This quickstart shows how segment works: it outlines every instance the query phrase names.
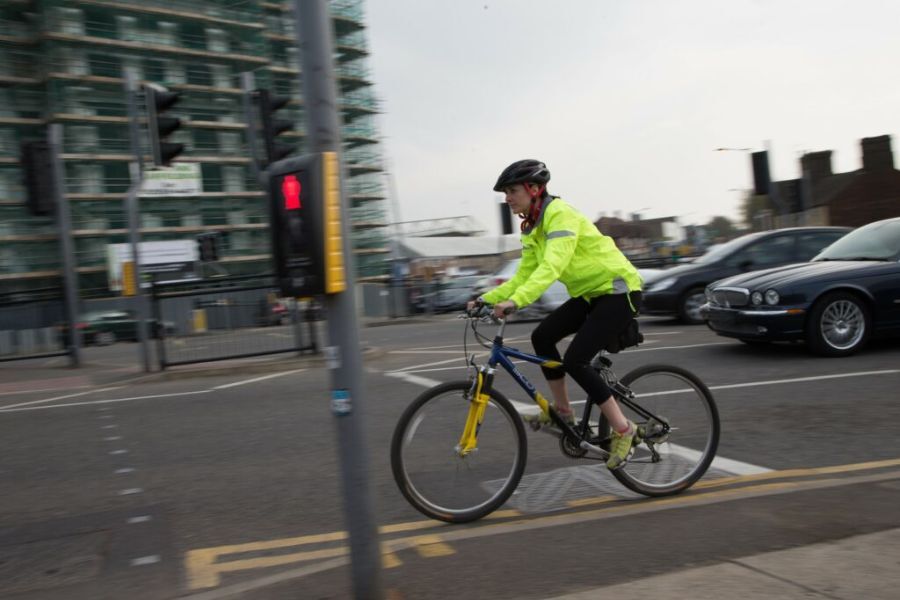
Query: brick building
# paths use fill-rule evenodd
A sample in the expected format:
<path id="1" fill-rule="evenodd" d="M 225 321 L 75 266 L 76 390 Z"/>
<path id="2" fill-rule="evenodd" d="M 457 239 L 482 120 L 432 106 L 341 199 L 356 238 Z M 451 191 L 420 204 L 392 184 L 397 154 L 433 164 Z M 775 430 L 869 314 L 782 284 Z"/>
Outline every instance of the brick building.
<path id="1" fill-rule="evenodd" d="M 890 135 L 861 139 L 862 167 L 854 171 L 834 174 L 831 162 L 832 150 L 808 153 L 802 156 L 800 162 L 802 178 L 776 182 L 780 196 L 787 204 L 790 214 L 776 219 L 776 226 L 786 226 L 798 224 L 814 225 L 821 224 L 856 227 L 878 220 L 900 216 L 900 173 L 894 166 Z"/>

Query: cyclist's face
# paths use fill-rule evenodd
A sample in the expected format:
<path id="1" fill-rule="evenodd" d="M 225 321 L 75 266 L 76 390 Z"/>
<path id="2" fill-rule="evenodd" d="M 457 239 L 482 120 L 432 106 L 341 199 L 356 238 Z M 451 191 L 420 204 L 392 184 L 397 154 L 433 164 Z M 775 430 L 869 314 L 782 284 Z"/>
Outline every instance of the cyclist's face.
<path id="1" fill-rule="evenodd" d="M 532 198 L 525 184 L 515 184 L 504 189 L 505 200 L 515 214 L 521 214 L 528 211 L 531 203 Z"/>

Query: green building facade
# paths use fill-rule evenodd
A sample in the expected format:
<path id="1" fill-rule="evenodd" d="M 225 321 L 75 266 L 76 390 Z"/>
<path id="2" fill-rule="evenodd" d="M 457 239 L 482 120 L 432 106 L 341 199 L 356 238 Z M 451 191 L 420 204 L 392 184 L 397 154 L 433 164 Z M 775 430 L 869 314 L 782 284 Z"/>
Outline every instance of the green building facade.
<path id="1" fill-rule="evenodd" d="M 66 198 L 70 206 L 79 283 L 85 294 L 102 295 L 107 291 L 107 245 L 128 242 L 125 196 L 130 183 L 128 123 L 124 79 L 126 70 L 132 70 L 140 81 L 159 83 L 183 94 L 173 112 L 185 122 L 172 140 L 187 145 L 178 162 L 199 164 L 203 190 L 190 195 L 141 197 L 140 204 L 141 241 L 191 239 L 211 230 L 221 233 L 219 269 L 233 275 L 272 272 L 267 201 L 253 175 L 240 84 L 241 72 L 254 72 L 256 85 L 293 98 L 285 111 L 295 123 L 294 130 L 280 136 L 303 151 L 305 120 L 299 57 L 295 47 L 291 2 L 212 0 L 5 0 L 0 8 L 0 292 L 59 286 L 60 261 L 55 220 L 28 213 L 19 165 L 19 145 L 23 140 L 45 138 L 48 123 L 63 124 Z M 367 51 L 362 0 L 331 0 L 345 167 L 357 281 L 383 280 L 389 273 L 389 246 L 381 153 L 375 119 L 377 104 L 367 66 Z"/>

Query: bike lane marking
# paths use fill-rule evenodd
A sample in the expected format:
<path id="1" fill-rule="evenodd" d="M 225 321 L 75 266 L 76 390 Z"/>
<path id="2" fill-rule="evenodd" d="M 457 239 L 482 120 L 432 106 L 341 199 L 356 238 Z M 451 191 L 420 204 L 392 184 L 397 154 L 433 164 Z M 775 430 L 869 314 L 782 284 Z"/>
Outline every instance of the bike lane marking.
<path id="1" fill-rule="evenodd" d="M 308 371 L 304 368 L 301 368 L 233 382 L 206 389 L 189 391 L 154 394 L 117 398 L 109 398 L 87 401 L 58 404 L 47 406 L 33 406 L 40 404 L 96 393 L 120 389 L 124 386 L 94 389 L 78 393 L 60 396 L 0 407 L 0 413 L 12 413 L 37 410 L 45 410 L 81 406 L 103 405 L 151 399 L 170 398 L 207 394 L 239 386 L 245 385 L 283 376 Z"/>
<path id="2" fill-rule="evenodd" d="M 450 543 L 499 535 L 516 533 L 564 525 L 578 525 L 611 518 L 774 495 L 900 479 L 899 470 L 826 479 L 794 480 L 759 483 L 759 480 L 847 473 L 900 466 L 900 459 L 885 460 L 820 468 L 797 469 L 731 478 L 720 483 L 716 480 L 698 483 L 692 490 L 675 497 L 630 499 L 606 497 L 594 499 L 593 504 L 607 504 L 602 507 L 557 514 L 525 517 L 517 511 L 498 511 L 487 517 L 484 524 L 457 528 L 432 520 L 401 523 L 378 527 L 381 535 L 428 529 L 436 531 L 386 539 L 381 542 L 383 565 L 388 568 L 403 565 L 397 552 L 412 549 L 424 557 L 439 557 L 456 553 Z M 220 588 L 183 596 L 181 600 L 214 600 L 231 597 L 278 583 L 343 566 L 349 563 L 349 547 L 332 543 L 349 540 L 346 531 L 191 550 L 186 553 L 184 561 L 190 591 L 220 586 L 223 574 L 326 559 L 322 562 Z M 277 556 L 255 556 L 228 560 L 228 556 L 269 553 L 273 550 L 332 542 L 331 548 L 321 548 Z M 750 483 L 722 489 L 709 489 L 718 485 Z M 588 502 L 582 501 L 578 506 L 589 506 Z"/>

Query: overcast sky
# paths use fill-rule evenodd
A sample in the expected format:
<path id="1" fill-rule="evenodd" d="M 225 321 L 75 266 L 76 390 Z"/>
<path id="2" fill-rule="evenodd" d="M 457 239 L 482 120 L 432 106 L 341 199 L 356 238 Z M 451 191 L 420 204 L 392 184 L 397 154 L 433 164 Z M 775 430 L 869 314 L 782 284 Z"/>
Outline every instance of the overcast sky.
<path id="1" fill-rule="evenodd" d="M 384 113 L 378 118 L 403 220 L 473 215 L 493 234 L 500 229 L 495 206 L 502 198 L 491 190 L 499 172 L 514 159 L 543 159 L 552 171 L 550 190 L 593 217 L 641 211 L 647 217 L 680 216 L 682 224 L 707 222 L 714 215 L 738 218 L 741 191 L 751 186 L 750 158 L 746 152 L 713 152 L 718 147 L 762 149 L 769 142 L 774 179 L 796 178 L 800 152 L 832 149 L 834 172 L 858 169 L 861 161 L 859 138 L 900 131 L 900 81 L 897 76 L 900 53 L 900 2 L 893 0 L 690 0 L 368 0 L 366 6 L 373 78 Z"/>

